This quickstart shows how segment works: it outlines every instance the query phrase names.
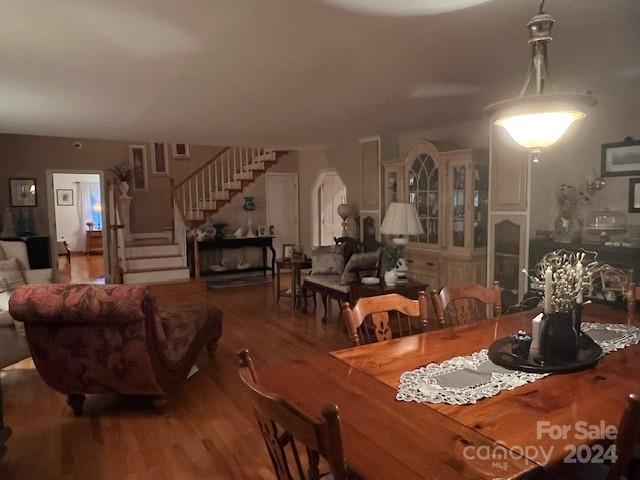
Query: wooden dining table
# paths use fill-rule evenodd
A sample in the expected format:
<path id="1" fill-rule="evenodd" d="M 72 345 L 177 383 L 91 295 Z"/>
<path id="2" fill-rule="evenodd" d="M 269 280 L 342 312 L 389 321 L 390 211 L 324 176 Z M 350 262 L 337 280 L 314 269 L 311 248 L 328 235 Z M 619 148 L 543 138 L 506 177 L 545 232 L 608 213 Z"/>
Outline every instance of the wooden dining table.
<path id="1" fill-rule="evenodd" d="M 565 459 L 573 447 L 595 449 L 612 441 L 604 437 L 605 427 L 618 425 L 629 393 L 640 392 L 640 345 L 635 345 L 607 354 L 596 367 L 576 373 L 552 375 L 468 405 L 458 405 L 407 402 L 395 400 L 401 374 L 431 363 L 439 363 L 457 356 L 469 355 L 489 346 L 495 340 L 522 330 L 530 330 L 531 321 L 538 311 L 528 311 L 392 340 L 335 351 L 328 355 L 318 354 L 266 370 L 262 376 L 265 385 L 310 413 L 318 415 L 322 405 L 333 402 L 339 406 L 345 455 L 350 468 L 360 477 L 368 479 L 485 479 L 540 478 L 546 474 L 554 474 L 566 467 Z M 585 305 L 583 322 L 628 323 L 626 313 L 604 305 Z"/>

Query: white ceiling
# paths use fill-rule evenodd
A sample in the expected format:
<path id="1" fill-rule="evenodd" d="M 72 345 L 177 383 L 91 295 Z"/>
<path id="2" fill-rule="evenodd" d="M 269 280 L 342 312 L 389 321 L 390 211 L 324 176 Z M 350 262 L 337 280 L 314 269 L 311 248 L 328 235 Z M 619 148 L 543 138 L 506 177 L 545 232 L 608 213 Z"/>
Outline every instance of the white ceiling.
<path id="1" fill-rule="evenodd" d="M 0 0 L 0 132 L 98 138 L 179 141 L 190 143 L 295 146 L 321 145 L 356 136 L 442 126 L 482 117 L 486 103 L 517 94 L 527 69 L 528 53 L 526 23 L 536 12 L 538 0 L 396 0 L 396 4 L 451 4 L 459 10 L 427 15 L 412 15 L 415 11 L 364 13 L 359 7 L 368 0 L 355 0 L 355 8 L 342 8 L 348 0 L 60 0 L 52 3 L 39 0 Z M 590 88 L 605 105 L 640 110 L 640 0 L 547 0 L 546 10 L 558 19 L 549 56 L 555 89 L 583 92 Z M 374 0 L 375 5 L 391 4 L 391 0 Z"/>

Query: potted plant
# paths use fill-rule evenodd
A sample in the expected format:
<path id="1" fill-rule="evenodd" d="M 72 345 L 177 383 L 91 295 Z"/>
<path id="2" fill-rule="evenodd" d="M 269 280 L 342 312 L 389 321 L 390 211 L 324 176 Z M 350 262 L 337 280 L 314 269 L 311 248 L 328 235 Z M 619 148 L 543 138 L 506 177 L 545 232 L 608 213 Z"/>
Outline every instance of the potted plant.
<path id="1" fill-rule="evenodd" d="M 395 286 L 397 279 L 397 269 L 399 262 L 403 255 L 403 247 L 398 245 L 389 245 L 381 247 L 381 257 L 382 267 L 384 271 L 384 280 L 386 285 L 391 286 Z"/>
<path id="2" fill-rule="evenodd" d="M 129 164 L 125 162 L 122 163 L 108 170 L 113 178 L 118 184 L 119 189 L 122 195 L 126 197 L 130 188 L 129 183 L 131 179 L 132 174 L 132 170 Z"/>

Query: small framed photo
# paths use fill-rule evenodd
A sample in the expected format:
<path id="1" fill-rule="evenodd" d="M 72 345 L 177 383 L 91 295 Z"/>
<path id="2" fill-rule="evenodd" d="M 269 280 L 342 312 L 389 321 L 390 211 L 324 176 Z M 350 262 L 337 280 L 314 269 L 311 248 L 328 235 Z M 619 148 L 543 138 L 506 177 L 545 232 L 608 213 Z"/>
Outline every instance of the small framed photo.
<path id="1" fill-rule="evenodd" d="M 267 227 L 265 226 L 258 226 L 257 229 L 257 235 L 261 237 L 267 236 L 268 234 Z"/>
<path id="2" fill-rule="evenodd" d="M 74 202 L 73 189 L 56 189 L 56 202 L 57 206 L 73 206 Z"/>
<path id="3" fill-rule="evenodd" d="M 290 260 L 292 259 L 294 254 L 295 244 L 283 244 L 282 247 L 282 256 L 283 260 Z"/>
<path id="4" fill-rule="evenodd" d="M 160 143 L 156 142 L 151 144 L 152 161 L 151 162 L 153 175 L 165 176 L 169 176 L 169 166 L 168 147 L 166 143 Z"/>
<path id="5" fill-rule="evenodd" d="M 190 155 L 189 150 L 189 145 L 187 144 L 172 144 L 172 148 L 173 158 L 175 159 L 179 159 L 184 160 L 189 159 Z"/>
<path id="6" fill-rule="evenodd" d="M 626 137 L 622 142 L 605 144 L 602 145 L 602 175 L 603 177 L 640 175 L 640 140 L 636 140 L 630 137 Z"/>
<path id="7" fill-rule="evenodd" d="M 34 178 L 9 178 L 9 186 L 11 207 L 37 207 L 37 199 L 36 182 Z"/>
<path id="8" fill-rule="evenodd" d="M 146 145 L 129 145 L 129 157 L 132 173 L 132 187 L 133 191 L 148 191 L 147 153 Z"/>
<path id="9" fill-rule="evenodd" d="M 640 178 L 633 178 L 629 180 L 629 213 L 640 213 Z"/>

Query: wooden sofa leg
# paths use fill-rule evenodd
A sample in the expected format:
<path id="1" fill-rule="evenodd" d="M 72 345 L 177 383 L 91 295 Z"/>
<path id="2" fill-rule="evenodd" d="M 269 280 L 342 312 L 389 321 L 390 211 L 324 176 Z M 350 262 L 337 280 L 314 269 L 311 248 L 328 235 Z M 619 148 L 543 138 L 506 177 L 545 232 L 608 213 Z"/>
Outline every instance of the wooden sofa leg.
<path id="1" fill-rule="evenodd" d="M 85 394 L 70 394 L 67 398 L 67 404 L 71 407 L 73 411 L 76 416 L 81 416 L 83 413 L 83 405 L 86 398 Z"/>
<path id="2" fill-rule="evenodd" d="M 209 358 L 212 359 L 216 356 L 215 355 L 217 349 L 218 343 L 217 338 L 213 340 L 209 341 L 206 346 Z"/>
<path id="3" fill-rule="evenodd" d="M 328 319 L 328 309 L 331 305 L 328 305 L 328 298 L 327 294 L 321 294 L 321 298 L 323 306 L 323 313 L 322 320 L 321 318 L 322 323 L 326 323 Z"/>
<path id="4" fill-rule="evenodd" d="M 158 413 L 162 414 L 166 412 L 168 404 L 168 397 L 165 395 L 157 395 L 152 398 L 152 404 Z"/>

